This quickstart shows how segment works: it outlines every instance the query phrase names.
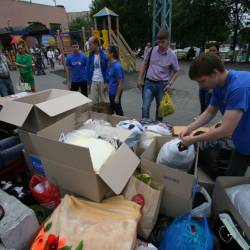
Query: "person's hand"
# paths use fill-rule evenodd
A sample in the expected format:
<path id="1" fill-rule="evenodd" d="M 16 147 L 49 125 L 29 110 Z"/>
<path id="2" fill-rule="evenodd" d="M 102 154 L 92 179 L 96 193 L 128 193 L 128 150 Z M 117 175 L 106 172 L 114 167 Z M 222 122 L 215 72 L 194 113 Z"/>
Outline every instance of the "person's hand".
<path id="1" fill-rule="evenodd" d="M 104 83 L 104 92 L 107 92 L 108 90 L 108 84 L 106 83 Z"/>
<path id="2" fill-rule="evenodd" d="M 115 100 L 114 100 L 116 104 L 119 104 L 119 97 L 115 97 Z"/>
<path id="3" fill-rule="evenodd" d="M 195 143 L 196 141 L 194 137 L 195 136 L 190 135 L 188 136 L 186 136 L 182 137 L 181 141 L 183 145 L 185 145 L 187 147 Z"/>
<path id="4" fill-rule="evenodd" d="M 143 81 L 138 79 L 137 82 L 137 88 L 141 90 L 143 85 Z"/>
<path id="5" fill-rule="evenodd" d="M 168 92 L 172 89 L 173 85 L 173 84 L 170 80 L 170 83 L 169 81 L 167 85 L 164 89 L 164 92 Z"/>
<path id="6" fill-rule="evenodd" d="M 189 127 L 185 127 L 187 128 L 183 129 L 179 135 L 179 138 L 182 140 L 185 136 L 189 136 L 191 133 L 192 132 Z"/>

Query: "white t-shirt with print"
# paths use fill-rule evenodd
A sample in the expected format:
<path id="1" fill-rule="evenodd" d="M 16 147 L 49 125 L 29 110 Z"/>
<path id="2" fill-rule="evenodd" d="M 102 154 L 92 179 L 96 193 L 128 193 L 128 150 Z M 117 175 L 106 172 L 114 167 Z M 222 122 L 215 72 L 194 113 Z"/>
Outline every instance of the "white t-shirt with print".
<path id="1" fill-rule="evenodd" d="M 102 82 L 103 84 L 104 80 L 101 69 L 100 58 L 100 54 L 95 54 L 94 57 L 94 69 L 92 81 L 95 82 Z"/>

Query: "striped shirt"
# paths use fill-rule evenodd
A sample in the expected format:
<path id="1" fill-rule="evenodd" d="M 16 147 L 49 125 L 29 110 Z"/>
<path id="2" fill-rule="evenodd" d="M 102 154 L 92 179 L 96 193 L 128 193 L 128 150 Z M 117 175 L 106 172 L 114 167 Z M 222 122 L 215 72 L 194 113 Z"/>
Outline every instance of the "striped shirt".
<path id="1" fill-rule="evenodd" d="M 10 74 L 8 65 L 8 61 L 6 57 L 2 54 L 0 54 L 0 79 L 3 78 L 1 79 L 6 79 L 10 77 Z"/>

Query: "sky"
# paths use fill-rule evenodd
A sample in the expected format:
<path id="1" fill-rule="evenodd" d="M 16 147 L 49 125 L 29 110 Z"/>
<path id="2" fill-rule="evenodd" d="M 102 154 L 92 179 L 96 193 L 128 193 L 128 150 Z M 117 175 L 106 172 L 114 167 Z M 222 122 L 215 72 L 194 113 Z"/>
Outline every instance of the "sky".
<path id="1" fill-rule="evenodd" d="M 92 1 L 90 0 L 56 0 L 56 4 L 59 5 L 64 5 L 66 9 L 67 12 L 76 12 L 85 10 L 89 10 L 89 7 Z M 31 0 L 34 3 L 38 3 L 50 5 L 54 5 L 54 1 L 52 0 Z M 24 0 L 29 2 L 30 0 Z"/>

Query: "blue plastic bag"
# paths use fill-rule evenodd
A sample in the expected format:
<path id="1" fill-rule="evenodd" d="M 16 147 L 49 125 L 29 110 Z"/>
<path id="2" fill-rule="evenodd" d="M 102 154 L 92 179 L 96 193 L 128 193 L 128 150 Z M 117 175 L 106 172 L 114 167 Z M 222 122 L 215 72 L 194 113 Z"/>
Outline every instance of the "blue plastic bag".
<path id="1" fill-rule="evenodd" d="M 213 250 L 214 243 L 213 236 L 209 228 L 208 223 L 206 218 L 196 219 L 192 218 L 191 213 L 180 217 L 177 217 L 174 221 L 165 231 L 162 238 L 160 245 L 159 250 Z"/>

